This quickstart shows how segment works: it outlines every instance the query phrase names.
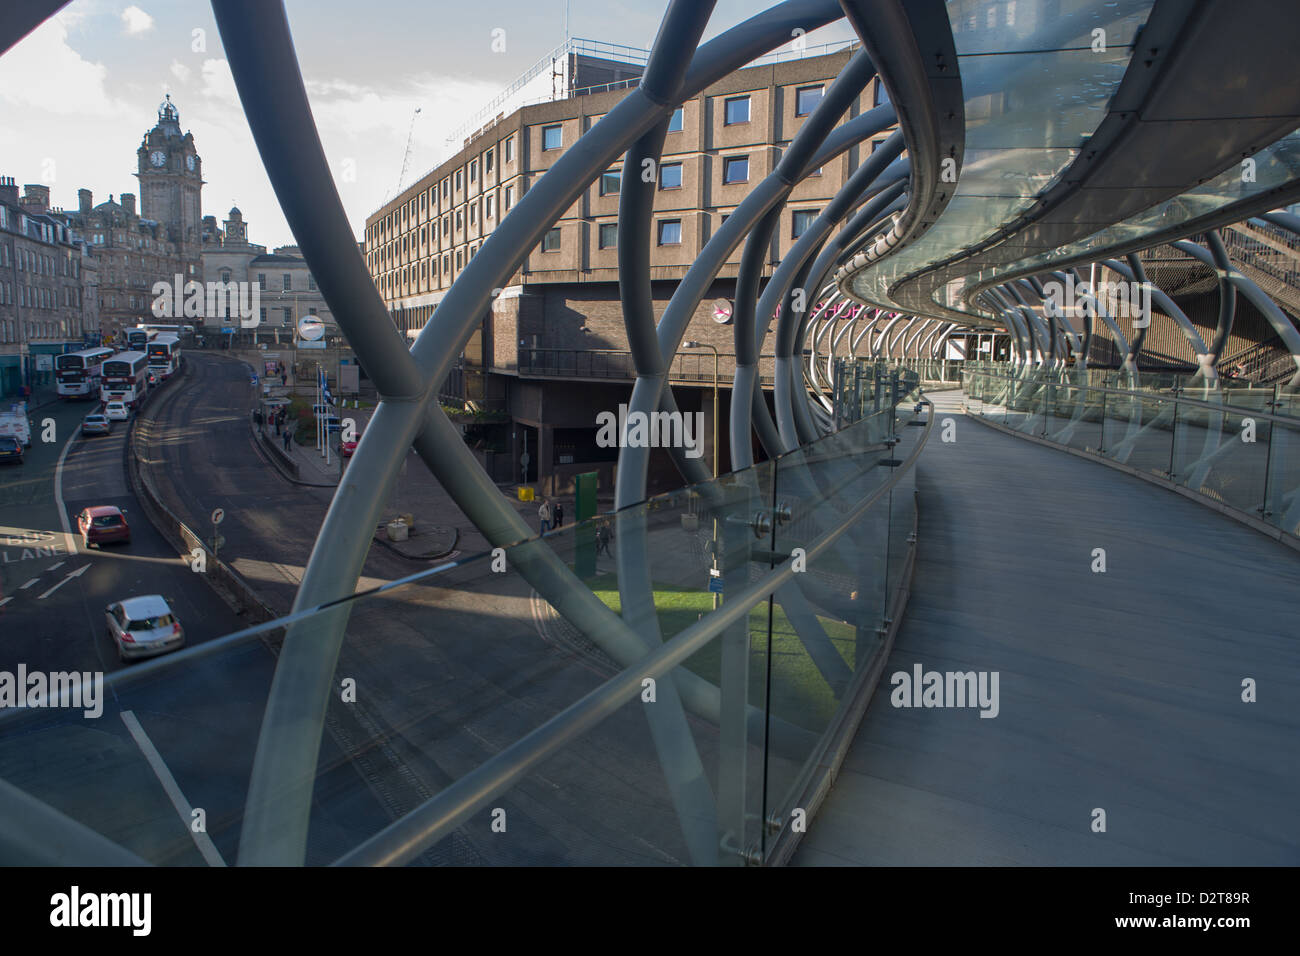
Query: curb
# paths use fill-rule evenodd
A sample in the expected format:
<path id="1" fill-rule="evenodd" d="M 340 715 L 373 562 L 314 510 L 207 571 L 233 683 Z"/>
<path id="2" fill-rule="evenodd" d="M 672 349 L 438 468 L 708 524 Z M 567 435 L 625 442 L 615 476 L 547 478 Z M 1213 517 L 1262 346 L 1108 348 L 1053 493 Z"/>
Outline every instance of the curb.
<path id="1" fill-rule="evenodd" d="M 143 469 L 136 447 L 137 433 L 136 426 L 145 407 L 158 404 L 148 397 L 129 422 L 124 452 L 128 482 L 150 522 L 162 537 L 177 550 L 182 560 L 186 560 L 195 547 L 203 550 L 207 564 L 202 578 L 237 615 L 247 615 L 251 623 L 262 623 L 279 617 L 236 572 L 213 555 L 207 544 L 164 504 L 152 488 Z M 183 362 L 181 371 L 159 386 L 159 391 L 188 372 L 188 364 Z"/>
<path id="2" fill-rule="evenodd" d="M 265 435 L 260 432 L 253 420 L 253 410 L 250 409 L 248 417 L 249 426 L 252 433 L 255 448 L 263 460 L 267 462 L 280 477 L 293 484 L 308 487 L 329 488 L 336 489 L 338 484 L 321 483 L 309 482 L 288 474 L 284 468 L 276 459 L 275 455 L 266 448 L 262 447 L 264 441 L 268 441 Z"/>

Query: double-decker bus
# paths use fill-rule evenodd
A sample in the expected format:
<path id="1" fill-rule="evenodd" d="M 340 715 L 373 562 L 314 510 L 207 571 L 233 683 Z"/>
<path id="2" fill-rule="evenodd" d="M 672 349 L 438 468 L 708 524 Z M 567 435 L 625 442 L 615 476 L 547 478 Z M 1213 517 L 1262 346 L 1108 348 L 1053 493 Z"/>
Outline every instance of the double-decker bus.
<path id="1" fill-rule="evenodd" d="M 98 347 L 56 356 L 55 363 L 57 386 L 57 394 L 67 398 L 81 398 L 94 399 L 99 396 L 102 363 L 113 354 L 112 348 Z"/>
<path id="2" fill-rule="evenodd" d="M 111 400 L 120 400 L 133 407 L 143 398 L 148 387 L 148 356 L 142 351 L 125 351 L 117 354 L 103 361 L 101 368 L 100 400 L 105 403 Z"/>
<path id="3" fill-rule="evenodd" d="M 155 338 L 158 333 L 154 330 L 141 326 L 126 331 L 126 340 L 128 348 L 133 351 L 145 352 L 148 343 Z"/>
<path id="4" fill-rule="evenodd" d="M 180 340 L 177 335 L 169 333 L 160 333 L 148 343 L 146 350 L 149 368 L 160 382 L 169 378 L 179 367 L 181 356 Z"/>

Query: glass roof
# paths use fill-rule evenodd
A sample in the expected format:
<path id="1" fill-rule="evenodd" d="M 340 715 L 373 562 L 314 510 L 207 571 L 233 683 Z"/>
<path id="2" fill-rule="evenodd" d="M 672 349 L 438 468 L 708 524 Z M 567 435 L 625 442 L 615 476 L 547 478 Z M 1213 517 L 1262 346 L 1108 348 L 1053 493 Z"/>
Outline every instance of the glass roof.
<path id="1" fill-rule="evenodd" d="M 1102 121 L 1128 67 L 1137 30 L 1145 23 L 1154 0 L 1111 0 L 1100 5 L 1088 0 L 949 0 L 947 8 L 960 65 L 966 120 L 966 142 L 957 187 L 947 208 L 926 234 L 898 252 L 862 270 L 851 280 L 854 292 L 873 304 L 896 310 L 888 291 L 900 278 L 941 261 L 982 240 L 1029 207 L 1058 180 Z M 953 291 L 939 291 L 942 301 L 952 300 Z"/>

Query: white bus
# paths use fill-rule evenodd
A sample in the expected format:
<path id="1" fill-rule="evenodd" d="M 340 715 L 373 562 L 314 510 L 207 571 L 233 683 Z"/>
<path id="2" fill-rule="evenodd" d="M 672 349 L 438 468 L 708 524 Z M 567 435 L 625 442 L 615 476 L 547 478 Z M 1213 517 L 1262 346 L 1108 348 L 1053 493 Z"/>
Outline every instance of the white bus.
<path id="1" fill-rule="evenodd" d="M 148 385 L 148 359 L 144 351 L 129 351 L 119 353 L 104 361 L 101 367 L 101 379 L 100 400 L 105 404 L 113 400 L 123 401 L 130 407 L 134 407 L 145 396 Z"/>
<path id="2" fill-rule="evenodd" d="M 127 330 L 125 334 L 127 345 L 130 350 L 135 351 L 144 352 L 149 342 L 157 336 L 156 330 L 149 329 L 141 326 L 136 328 Z"/>
<path id="3" fill-rule="evenodd" d="M 179 367 L 181 359 L 181 350 L 179 336 L 169 333 L 160 333 L 149 342 L 146 349 L 149 369 L 154 373 L 159 382 L 167 380 Z"/>
<path id="4" fill-rule="evenodd" d="M 99 347 L 56 356 L 55 361 L 57 392 L 61 397 L 96 399 L 100 392 L 101 367 L 104 360 L 112 356 L 113 350 L 109 348 Z"/>

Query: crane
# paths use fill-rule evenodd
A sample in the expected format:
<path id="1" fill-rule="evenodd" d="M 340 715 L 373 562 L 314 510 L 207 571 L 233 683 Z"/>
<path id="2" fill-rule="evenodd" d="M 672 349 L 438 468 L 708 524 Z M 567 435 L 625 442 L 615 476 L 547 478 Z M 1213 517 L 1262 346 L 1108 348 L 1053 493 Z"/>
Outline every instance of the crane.
<path id="1" fill-rule="evenodd" d="M 404 181 L 408 168 L 412 150 L 414 125 L 416 118 L 421 112 L 421 108 L 417 107 L 412 114 L 401 172 L 397 184 L 396 191 L 400 192 L 401 186 Z"/>

